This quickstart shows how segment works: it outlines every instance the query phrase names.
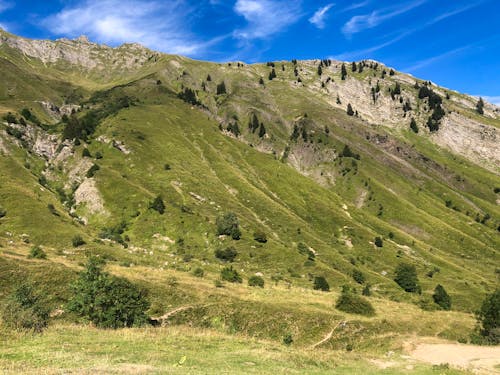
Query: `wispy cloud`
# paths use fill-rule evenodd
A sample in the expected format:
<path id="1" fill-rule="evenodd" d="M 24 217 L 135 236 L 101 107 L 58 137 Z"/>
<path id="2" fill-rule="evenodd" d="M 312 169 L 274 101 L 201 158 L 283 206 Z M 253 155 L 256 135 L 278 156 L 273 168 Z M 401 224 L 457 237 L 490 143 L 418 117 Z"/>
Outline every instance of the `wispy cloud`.
<path id="1" fill-rule="evenodd" d="M 419 61 L 414 64 L 403 69 L 402 70 L 406 72 L 413 72 L 418 70 L 424 67 L 432 64 L 438 61 L 452 56 L 465 51 L 475 46 L 475 44 L 471 44 L 454 49 L 450 50 L 444 53 L 425 59 Z"/>
<path id="2" fill-rule="evenodd" d="M 301 14 L 300 0 L 279 0 L 237 0 L 233 10 L 238 14 L 246 19 L 247 25 L 243 28 L 235 30 L 234 35 L 237 39 L 247 40 L 256 39 L 264 39 L 276 33 L 283 31 L 289 26 L 294 23 L 300 18 Z"/>
<path id="3" fill-rule="evenodd" d="M 317 28 L 322 29 L 325 27 L 325 19 L 329 10 L 335 5 L 332 3 L 318 9 L 310 19 L 309 17 L 309 22 L 315 25 Z"/>
<path id="4" fill-rule="evenodd" d="M 408 12 L 415 8 L 424 4 L 428 0 L 417 0 L 406 4 L 405 6 L 394 6 L 374 11 L 368 14 L 358 15 L 353 17 L 343 26 L 342 31 L 346 36 L 350 36 L 354 34 L 377 26 L 384 22 L 397 16 Z"/>
<path id="5" fill-rule="evenodd" d="M 396 37 L 368 48 L 344 53 L 332 57 L 339 60 L 350 60 L 359 57 L 366 57 L 370 54 L 393 44 L 415 33 L 416 32 L 424 29 L 450 17 L 457 15 L 484 3 L 484 0 L 482 0 L 475 3 L 443 13 L 430 20 L 429 22 L 421 24 L 419 26 L 412 28 L 407 28 L 398 32 Z"/>
<path id="6" fill-rule="evenodd" d="M 487 101 L 495 105 L 500 106 L 500 96 L 485 96 L 477 95 L 477 97 L 481 97 Z"/>
<path id="7" fill-rule="evenodd" d="M 207 41 L 201 40 L 190 32 L 189 27 L 190 14 L 193 10 L 184 0 L 166 1 L 114 0 L 85 0 L 79 4 L 66 7 L 58 13 L 47 18 L 42 23 L 55 34 L 72 37 L 84 34 L 99 42 L 113 45 L 126 42 L 138 42 L 150 48 L 170 53 L 195 55 L 211 45 L 218 42 L 218 38 Z"/>
<path id="8" fill-rule="evenodd" d="M 370 3 L 370 0 L 365 0 L 367 1 L 357 2 L 359 3 L 354 3 L 340 10 L 340 12 L 346 12 L 362 8 L 366 6 Z"/>

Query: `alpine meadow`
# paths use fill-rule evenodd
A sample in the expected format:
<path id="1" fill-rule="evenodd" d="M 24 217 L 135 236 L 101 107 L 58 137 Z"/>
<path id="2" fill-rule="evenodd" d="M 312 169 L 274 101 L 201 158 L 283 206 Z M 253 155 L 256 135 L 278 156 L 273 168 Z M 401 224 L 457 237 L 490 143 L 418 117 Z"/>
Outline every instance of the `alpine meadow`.
<path id="1" fill-rule="evenodd" d="M 482 98 L 466 95 L 399 71 L 374 60 L 341 61 L 334 59 L 215 63 L 154 51 L 134 42 L 113 47 L 89 41 L 86 37 L 39 40 L 24 38 L 0 29 L 0 372 L 10 374 L 108 373 L 113 374 L 444 374 L 497 373 L 500 369 L 500 108 Z"/>

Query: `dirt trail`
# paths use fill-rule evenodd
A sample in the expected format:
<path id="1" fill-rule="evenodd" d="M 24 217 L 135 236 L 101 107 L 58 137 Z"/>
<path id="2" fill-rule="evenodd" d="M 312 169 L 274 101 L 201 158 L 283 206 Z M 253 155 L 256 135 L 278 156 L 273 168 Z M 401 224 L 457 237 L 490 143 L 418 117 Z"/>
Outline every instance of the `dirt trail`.
<path id="1" fill-rule="evenodd" d="M 500 369 L 497 367 L 500 366 L 500 346 L 478 346 L 461 344 L 443 343 L 419 343 L 410 351 L 410 355 L 415 359 L 437 365 L 448 363 L 450 366 L 463 368 L 472 370 L 476 373 L 485 374 L 500 374 Z"/>
<path id="2" fill-rule="evenodd" d="M 345 326 L 347 322 L 345 321 L 341 321 L 321 340 L 318 342 L 312 345 L 311 348 L 313 349 L 321 345 L 331 339 L 335 330 L 340 326 L 344 327 Z"/>
<path id="3" fill-rule="evenodd" d="M 156 321 L 157 321 L 162 325 L 164 325 L 169 318 L 177 313 L 193 308 L 195 306 L 180 306 L 182 307 L 175 308 L 175 309 L 170 311 L 159 317 L 153 318 L 150 319 Z"/>

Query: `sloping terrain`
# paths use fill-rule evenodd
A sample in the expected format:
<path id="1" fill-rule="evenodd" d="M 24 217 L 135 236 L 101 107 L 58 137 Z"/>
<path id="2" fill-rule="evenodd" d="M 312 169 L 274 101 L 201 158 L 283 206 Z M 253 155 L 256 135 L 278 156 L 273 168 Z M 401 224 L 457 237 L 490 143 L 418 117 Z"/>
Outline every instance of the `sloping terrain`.
<path id="1" fill-rule="evenodd" d="M 0 115 L 6 116 L 0 127 L 0 206 L 7 212 L 0 220 L 0 300 L 11 291 L 15 281 L 30 277 L 44 284 L 56 307 L 68 298 L 67 286 L 87 254 L 99 254 L 107 259 L 112 272 L 137 281 L 151 292 L 152 315 L 161 316 L 176 307 L 195 306 L 171 317 L 175 322 L 267 339 L 279 339 L 291 329 L 298 342 L 306 346 L 318 341 L 334 327 L 333 298 L 322 292 L 308 302 L 314 276 L 325 276 L 333 291 L 346 284 L 363 289 L 352 277 L 359 270 L 371 287 L 379 317 L 356 320 L 350 328 L 367 349 L 376 337 L 415 333 L 456 339 L 465 337 L 474 324 L 470 315 L 498 282 L 500 210 L 500 151 L 498 137 L 500 110 L 487 102 L 478 114 L 477 100 L 395 71 L 376 62 L 299 61 L 249 65 L 240 63 L 216 64 L 156 53 L 134 44 L 113 49 L 84 40 L 32 41 L 0 32 Z M 231 246 L 238 252 L 233 266 L 246 278 L 257 273 L 269 284 L 288 285 L 291 289 L 267 289 L 257 297 L 245 290 L 217 288 L 212 284 L 223 264 L 213 252 Z M 434 309 L 431 294 L 437 283 L 444 286 L 452 298 L 454 311 L 439 331 L 430 327 L 437 312 L 427 312 L 428 320 L 406 320 L 425 313 L 411 303 Z M 416 264 L 423 295 L 406 293 L 393 281 L 395 267 L 402 262 Z M 216 234 L 216 217 L 228 212 L 237 214 L 242 232 L 240 241 Z M 40 245 L 49 255 L 44 262 L 24 258 L 32 245 Z M 163 215 L 150 207 L 156 196 L 166 204 Z M 195 268 L 204 268 L 205 280 L 186 276 Z M 335 336 L 331 348 L 343 348 L 345 339 Z M 171 274 L 181 280 L 181 286 L 168 286 Z M 265 232 L 268 242 L 254 240 L 255 232 Z M 77 235 L 86 243 L 72 246 Z M 379 236 L 383 246 L 374 245 Z"/>

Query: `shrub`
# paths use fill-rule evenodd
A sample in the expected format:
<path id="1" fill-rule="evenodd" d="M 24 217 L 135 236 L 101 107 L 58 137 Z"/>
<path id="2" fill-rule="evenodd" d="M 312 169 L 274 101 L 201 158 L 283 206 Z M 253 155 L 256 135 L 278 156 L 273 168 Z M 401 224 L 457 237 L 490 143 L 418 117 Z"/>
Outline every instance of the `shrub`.
<path id="1" fill-rule="evenodd" d="M 484 300 L 479 311 L 476 314 L 477 321 L 480 328 L 480 333 L 487 343 L 496 345 L 500 343 L 500 289 L 496 289 L 493 293 L 487 296 Z"/>
<path id="2" fill-rule="evenodd" d="M 349 116 L 353 116 L 354 115 L 354 111 L 350 103 L 348 103 L 346 111 Z"/>
<path id="3" fill-rule="evenodd" d="M 98 160 L 102 159 L 103 157 L 102 153 L 98 151 L 95 153 L 95 159 Z"/>
<path id="4" fill-rule="evenodd" d="M 315 276 L 314 279 L 313 284 L 313 288 L 314 290 L 329 291 L 330 289 L 329 285 L 326 279 L 322 276 Z"/>
<path id="5" fill-rule="evenodd" d="M 260 243 L 266 243 L 267 241 L 267 237 L 266 233 L 261 230 L 258 230 L 254 232 L 254 240 Z"/>
<path id="6" fill-rule="evenodd" d="M 7 214 L 7 210 L 5 209 L 1 206 L 0 207 L 0 218 L 2 218 L 6 216 Z"/>
<path id="7" fill-rule="evenodd" d="M 82 151 L 82 157 L 91 157 L 91 154 L 89 150 L 85 147 Z"/>
<path id="8" fill-rule="evenodd" d="M 376 238 L 375 236 L 374 242 L 375 246 L 379 247 L 379 248 L 383 247 L 383 242 L 382 238 L 377 236 Z"/>
<path id="9" fill-rule="evenodd" d="M 1 316 L 4 323 L 8 328 L 19 330 L 27 330 L 36 332 L 40 332 L 48 325 L 50 309 L 47 305 L 45 295 L 39 292 L 35 292 L 35 286 L 29 283 L 22 283 L 7 299 L 1 310 Z"/>
<path id="10" fill-rule="evenodd" d="M 226 262 L 233 262 L 237 256 L 238 254 L 237 250 L 233 247 L 231 246 L 224 249 L 217 249 L 215 252 L 215 256 L 219 259 Z"/>
<path id="11" fill-rule="evenodd" d="M 248 285 L 254 287 L 259 287 L 263 288 L 265 283 L 263 278 L 262 277 L 257 275 L 252 275 L 248 280 Z"/>
<path id="12" fill-rule="evenodd" d="M 451 308 L 451 298 L 446 291 L 442 285 L 438 284 L 435 289 L 434 292 L 433 296 L 432 296 L 435 303 L 440 306 L 443 310 L 450 310 Z"/>
<path id="13" fill-rule="evenodd" d="M 150 203 L 149 208 L 154 210 L 163 215 L 165 211 L 165 205 L 161 196 L 159 195 Z"/>
<path id="14" fill-rule="evenodd" d="M 233 212 L 229 212 L 221 216 L 217 217 L 216 221 L 217 229 L 217 235 L 229 235 L 235 240 L 239 240 L 241 236 L 241 232 L 239 228 L 239 222 L 237 216 Z"/>
<path id="15" fill-rule="evenodd" d="M 204 270 L 200 267 L 198 267 L 194 269 L 193 272 L 192 272 L 195 277 L 199 277 L 200 278 L 204 277 Z"/>
<path id="16" fill-rule="evenodd" d="M 242 279 L 241 277 L 236 270 L 235 271 L 231 265 L 230 267 L 226 267 L 222 269 L 220 273 L 221 279 L 221 280 L 230 282 L 235 283 L 242 283 Z"/>
<path id="17" fill-rule="evenodd" d="M 107 328 L 114 328 L 138 326 L 142 325 L 149 320 L 145 312 L 150 306 L 146 298 L 145 292 L 125 279 L 112 276 L 103 271 L 104 261 L 91 257 L 87 262 L 85 270 L 80 273 L 79 277 L 71 286 L 72 292 L 72 296 L 68 303 L 67 307 L 68 311 L 72 312 L 90 321 L 98 327 Z"/>
<path id="18" fill-rule="evenodd" d="M 36 246 L 32 247 L 28 256 L 28 258 L 33 259 L 46 259 L 47 257 L 46 253 L 43 250 L 40 246 Z"/>
<path id="19" fill-rule="evenodd" d="M 306 245 L 304 243 L 300 242 L 299 244 L 298 242 L 297 248 L 300 254 L 305 255 L 307 255 L 308 259 L 309 260 L 314 261 L 315 259 L 315 255 L 313 251 Z"/>
<path id="20" fill-rule="evenodd" d="M 410 122 L 410 126 L 411 130 L 415 133 L 418 133 L 419 131 L 418 126 L 414 118 L 412 118 Z"/>
<path id="21" fill-rule="evenodd" d="M 80 235 L 75 235 L 72 239 L 72 244 L 74 248 L 84 245 L 86 243 Z"/>
<path id="22" fill-rule="evenodd" d="M 360 284 L 363 284 L 365 281 L 365 277 L 363 273 L 360 270 L 356 269 L 354 270 L 353 271 L 352 276 L 355 281 Z"/>
<path id="23" fill-rule="evenodd" d="M 421 287 L 419 286 L 416 268 L 414 265 L 406 263 L 400 263 L 396 268 L 394 281 L 402 288 L 407 292 L 417 293 L 421 293 Z"/>
<path id="24" fill-rule="evenodd" d="M 88 178 L 92 178 L 99 169 L 100 171 L 100 169 L 99 165 L 95 164 L 93 164 L 91 168 L 87 171 L 86 176 Z"/>
<path id="25" fill-rule="evenodd" d="M 484 113 L 484 102 L 482 98 L 480 97 L 476 105 L 476 110 L 478 114 L 483 115 Z"/>
<path id="26" fill-rule="evenodd" d="M 369 301 L 365 298 L 361 296 L 355 294 L 348 288 L 343 288 L 343 290 L 335 305 L 336 309 L 349 313 L 367 316 L 371 316 L 375 315 L 375 311 L 373 307 Z"/>
<path id="27" fill-rule="evenodd" d="M 371 296 L 371 287 L 368 283 L 363 289 L 362 291 L 362 295 L 365 296 Z"/>
<path id="28" fill-rule="evenodd" d="M 293 342 L 293 338 L 291 334 L 286 334 L 283 338 L 283 343 L 288 346 L 292 344 Z"/>

